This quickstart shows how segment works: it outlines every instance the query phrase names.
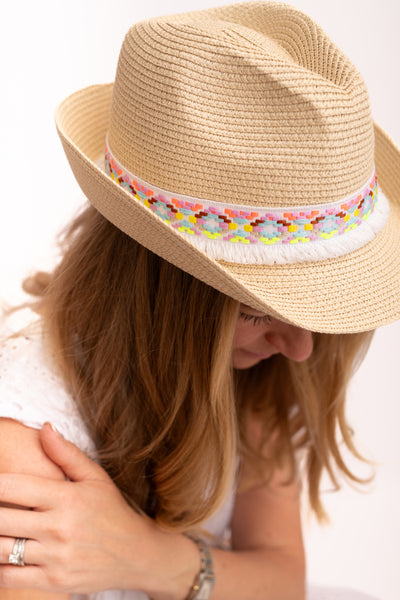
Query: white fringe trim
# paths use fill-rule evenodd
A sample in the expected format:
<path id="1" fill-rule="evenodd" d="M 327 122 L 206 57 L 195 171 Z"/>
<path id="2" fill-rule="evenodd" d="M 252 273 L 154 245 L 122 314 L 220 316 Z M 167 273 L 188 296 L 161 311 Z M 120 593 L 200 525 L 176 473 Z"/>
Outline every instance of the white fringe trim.
<path id="1" fill-rule="evenodd" d="M 233 243 L 228 243 L 213 239 L 209 239 L 205 236 L 193 236 L 183 232 L 178 232 L 194 245 L 213 259 L 242 264 L 266 264 L 270 265 L 279 264 L 314 262 L 339 257 L 350 253 L 362 247 L 374 239 L 387 222 L 390 211 L 389 202 L 379 189 L 378 194 L 379 198 L 374 211 L 369 218 L 355 229 L 332 238 L 307 242 L 300 242 L 293 244 L 280 244 L 272 245 Z"/>

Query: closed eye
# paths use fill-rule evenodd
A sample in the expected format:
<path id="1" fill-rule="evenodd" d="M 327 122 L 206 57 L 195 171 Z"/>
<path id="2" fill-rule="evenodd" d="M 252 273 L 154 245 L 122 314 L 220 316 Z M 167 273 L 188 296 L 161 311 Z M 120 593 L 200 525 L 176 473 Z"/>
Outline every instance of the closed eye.
<path id="1" fill-rule="evenodd" d="M 252 315 L 248 313 L 240 312 L 239 317 L 245 321 L 253 321 L 253 325 L 256 325 L 262 322 L 265 323 L 271 323 L 272 317 L 269 315 L 264 315 L 260 316 Z"/>

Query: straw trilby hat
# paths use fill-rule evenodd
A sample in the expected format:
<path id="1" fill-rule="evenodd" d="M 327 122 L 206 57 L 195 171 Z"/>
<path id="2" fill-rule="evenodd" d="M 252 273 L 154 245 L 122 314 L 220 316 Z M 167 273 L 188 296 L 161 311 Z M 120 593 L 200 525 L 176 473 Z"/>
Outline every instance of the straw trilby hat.
<path id="1" fill-rule="evenodd" d="M 150 250 L 209 285 L 255 309 L 309 330 L 335 333 L 368 330 L 400 318 L 400 152 L 383 130 L 372 120 L 366 86 L 356 68 L 310 17 L 284 3 L 254 1 L 153 19 L 135 24 L 128 32 L 122 45 L 115 83 L 84 88 L 63 101 L 56 112 L 57 127 L 73 172 L 87 198 L 109 221 Z"/>

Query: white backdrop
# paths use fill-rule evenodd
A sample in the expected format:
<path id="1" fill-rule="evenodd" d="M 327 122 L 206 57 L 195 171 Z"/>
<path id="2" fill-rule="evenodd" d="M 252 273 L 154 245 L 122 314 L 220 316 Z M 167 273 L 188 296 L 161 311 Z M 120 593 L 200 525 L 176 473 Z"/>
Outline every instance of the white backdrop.
<path id="1" fill-rule="evenodd" d="M 56 104 L 71 92 L 90 84 L 113 80 L 119 50 L 124 34 L 133 22 L 151 16 L 227 4 L 218 0 L 150 0 L 142 3 L 131 0 L 15 0 L 1 5 L 0 30 L 2 85 L 0 99 L 1 162 L 2 184 L 0 231 L 0 296 L 13 301 L 19 299 L 19 280 L 34 267 L 47 268 L 53 264 L 55 256 L 54 236 L 82 202 L 82 195 L 70 172 L 53 124 L 53 115 Z M 375 594 L 383 600 L 398 600 L 400 596 L 400 443 L 399 428 L 400 418 L 398 378 L 400 323 L 379 330 L 366 360 L 355 378 L 349 397 L 349 419 L 355 429 L 357 446 L 370 458 L 379 463 L 376 479 L 368 494 L 357 492 L 348 487 L 336 494 L 325 494 L 325 501 L 333 524 L 322 529 L 305 516 L 305 528 L 309 578 L 316 582 L 346 585 Z M 361 70 L 368 84 L 375 119 L 400 143 L 400 80 L 399 71 L 400 41 L 399 35 L 400 11 L 398 0 L 292 0 L 291 2 L 315 18 Z"/>

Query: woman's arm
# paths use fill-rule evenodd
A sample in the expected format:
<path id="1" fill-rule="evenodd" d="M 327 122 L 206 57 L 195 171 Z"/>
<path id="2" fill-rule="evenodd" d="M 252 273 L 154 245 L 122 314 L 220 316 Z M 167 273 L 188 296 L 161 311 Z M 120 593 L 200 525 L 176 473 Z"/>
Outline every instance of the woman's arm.
<path id="1" fill-rule="evenodd" d="M 8 419 L 0 418 L 0 473 L 23 473 L 42 476 L 57 480 L 64 480 L 65 476 L 59 467 L 52 462 L 43 451 L 39 438 L 39 431 L 26 427 L 15 421 Z M 57 593 L 47 593 L 35 590 L 13 589 L 2 588 L 0 583 L 0 600 L 68 600 L 70 595 Z M 1 547 L 2 561 L 8 561 L 8 556 L 12 550 L 14 539 L 3 537 L 1 541 Z M 5 505 L 0 502 L 0 507 Z M 14 567 L 17 569 L 22 567 Z"/>
<path id="2" fill-rule="evenodd" d="M 215 577 L 215 584 L 210 600 L 283 600 L 305 600 L 305 559 L 300 520 L 299 483 L 284 484 L 288 474 L 283 467 L 267 485 L 260 485 L 236 496 L 232 527 L 232 552 L 212 548 Z M 181 563 L 184 577 L 172 579 L 174 571 L 171 564 L 169 583 L 165 576 L 165 569 L 160 569 L 160 574 L 164 574 L 164 594 L 159 594 L 162 584 L 154 591 L 152 597 L 158 600 L 184 600 L 188 595 L 188 582 L 194 582 L 193 562 L 187 560 L 185 573 L 185 563 Z M 153 550 L 154 571 L 158 570 L 156 565 L 166 566 L 167 557 L 176 552 L 184 538 L 178 539 L 174 543 L 166 536 L 164 546 L 161 540 Z M 191 560 L 191 555 L 186 555 Z"/>
<path id="3" fill-rule="evenodd" d="M 0 534 L 29 538 L 26 547 L 32 563 L 41 567 L 26 567 L 16 570 L 4 565 L 0 567 L 0 587 L 29 587 L 37 589 L 86 593 L 106 589 L 140 589 L 156 600 L 183 600 L 187 597 L 200 565 L 199 553 L 194 543 L 183 535 L 161 531 L 152 520 L 137 514 L 130 508 L 103 469 L 89 459 L 73 445 L 64 440 L 46 426 L 39 436 L 47 454 L 72 481 L 63 481 L 20 475 L 0 475 L 0 499 L 36 508 L 31 512 L 23 511 L 25 516 L 17 523 L 11 509 L 0 509 Z M 281 483 L 284 474 L 280 472 L 268 486 L 260 486 L 238 495 L 233 522 L 233 552 L 213 550 L 216 578 L 213 600 L 301 600 L 304 596 L 304 558 L 300 527 L 298 489 L 296 484 L 285 486 Z"/>
<path id="4" fill-rule="evenodd" d="M 70 598 L 70 596 L 65 594 L 61 594 L 51 593 L 35 590 L 14 589 L 10 589 L 0 588 L 0 600 L 66 600 Z"/>
<path id="5" fill-rule="evenodd" d="M 236 598 L 256 600 L 302 600 L 305 592 L 305 560 L 300 525 L 298 483 L 287 486 L 280 484 L 272 489 L 266 486 L 237 495 L 232 528 L 233 552 L 227 553 L 217 550 L 213 551 L 216 575 L 216 583 L 212 600 L 219 600 L 228 597 L 232 600 Z"/>
<path id="6" fill-rule="evenodd" d="M 232 552 L 228 553 L 218 550 L 213 550 L 216 576 L 216 582 L 212 598 L 216 600 L 221 600 L 225 598 L 247 600 L 302 600 L 305 596 L 305 556 L 301 528 L 300 505 L 300 482 L 286 483 L 290 474 L 288 465 L 275 471 L 271 480 L 266 484 L 255 485 L 247 491 L 237 494 L 232 524 Z M 262 431 L 256 419 L 248 423 L 248 437 L 256 446 Z M 241 479 L 246 480 L 250 471 L 244 462 L 241 469 Z M 264 453 L 267 456 L 271 449 L 266 446 Z"/>

